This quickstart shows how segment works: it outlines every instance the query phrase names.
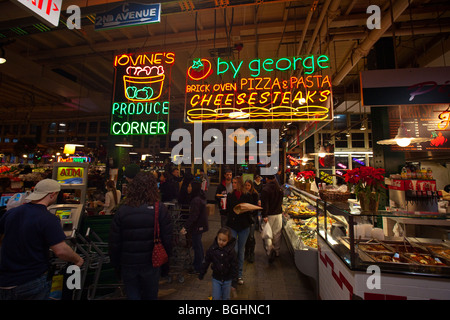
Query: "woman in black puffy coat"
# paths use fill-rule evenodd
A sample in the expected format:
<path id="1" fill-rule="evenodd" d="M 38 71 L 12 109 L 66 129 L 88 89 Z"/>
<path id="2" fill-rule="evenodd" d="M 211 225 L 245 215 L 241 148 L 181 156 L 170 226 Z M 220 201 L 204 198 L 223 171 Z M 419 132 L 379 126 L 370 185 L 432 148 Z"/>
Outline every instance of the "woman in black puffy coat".
<path id="1" fill-rule="evenodd" d="M 158 202 L 159 212 L 160 238 L 166 251 L 170 256 L 172 249 L 172 241 L 173 225 L 167 209 L 160 199 L 156 179 L 151 173 L 139 172 L 130 183 L 124 204 L 120 206 L 112 221 L 109 240 L 109 252 L 111 264 L 122 279 L 128 300 L 156 300 L 158 295 L 158 286 L 160 274 L 160 267 L 154 268 L 152 264 L 152 253 L 154 245 L 155 207 Z"/>

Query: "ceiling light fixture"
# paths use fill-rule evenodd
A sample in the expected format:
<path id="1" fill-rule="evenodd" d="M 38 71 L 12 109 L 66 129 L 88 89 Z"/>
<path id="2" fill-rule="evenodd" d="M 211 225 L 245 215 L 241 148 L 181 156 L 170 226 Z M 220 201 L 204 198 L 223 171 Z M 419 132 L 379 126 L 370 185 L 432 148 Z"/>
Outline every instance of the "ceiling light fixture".
<path id="1" fill-rule="evenodd" d="M 116 143 L 115 146 L 117 147 L 132 148 L 133 146 L 133 144 L 129 143 L 126 139 L 125 137 L 122 142 Z"/>
<path id="2" fill-rule="evenodd" d="M 6 56 L 5 51 L 3 47 L 0 47 L 0 64 L 2 64 L 6 63 Z"/>
<path id="3" fill-rule="evenodd" d="M 367 129 L 366 125 L 365 122 L 366 124 L 366 119 L 363 119 L 362 123 L 361 124 L 360 130 L 363 131 Z"/>
<path id="4" fill-rule="evenodd" d="M 379 141 L 377 141 L 377 144 L 384 145 L 397 145 L 401 147 L 406 147 L 412 144 L 420 143 L 430 141 L 432 140 L 431 137 L 427 138 L 419 137 L 411 137 L 403 123 L 401 116 L 401 112 L 400 114 L 400 126 L 399 126 L 397 135 L 392 139 L 387 139 Z"/>
<path id="5" fill-rule="evenodd" d="M 321 145 L 319 149 L 319 151 L 318 155 L 320 158 L 324 158 L 326 155 L 326 151 L 323 145 Z"/>

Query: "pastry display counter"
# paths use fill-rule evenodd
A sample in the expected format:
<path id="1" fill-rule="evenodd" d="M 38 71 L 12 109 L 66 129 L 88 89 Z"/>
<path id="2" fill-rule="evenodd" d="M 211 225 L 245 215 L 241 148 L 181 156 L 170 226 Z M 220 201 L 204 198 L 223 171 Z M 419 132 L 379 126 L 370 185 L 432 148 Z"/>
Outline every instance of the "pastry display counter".
<path id="1" fill-rule="evenodd" d="M 317 203 L 318 223 L 317 227 L 318 241 L 319 297 L 325 299 L 450 299 L 450 243 L 447 239 L 431 238 L 420 238 L 413 235 L 406 237 L 398 237 L 386 236 L 387 232 L 382 229 L 383 218 L 392 216 L 410 218 L 406 213 L 380 211 L 372 215 L 351 214 L 347 203 L 330 204 L 319 199 Z M 449 217 L 445 215 L 427 215 L 421 216 L 414 215 L 414 219 L 423 219 L 424 222 L 433 219 L 437 225 L 439 220 L 445 225 Z"/>

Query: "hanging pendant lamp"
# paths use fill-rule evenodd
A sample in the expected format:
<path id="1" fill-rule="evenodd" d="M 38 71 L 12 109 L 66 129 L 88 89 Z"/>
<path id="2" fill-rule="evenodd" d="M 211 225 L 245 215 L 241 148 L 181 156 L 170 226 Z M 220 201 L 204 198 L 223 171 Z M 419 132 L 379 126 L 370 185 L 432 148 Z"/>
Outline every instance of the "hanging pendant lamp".
<path id="1" fill-rule="evenodd" d="M 384 145 L 397 145 L 401 147 L 406 147 L 410 145 L 411 144 L 415 144 L 430 141 L 433 139 L 430 137 L 427 138 L 423 137 L 411 137 L 403 123 L 401 116 L 401 112 L 400 114 L 400 126 L 399 126 L 397 135 L 392 139 L 388 139 L 377 141 L 377 144 Z"/>

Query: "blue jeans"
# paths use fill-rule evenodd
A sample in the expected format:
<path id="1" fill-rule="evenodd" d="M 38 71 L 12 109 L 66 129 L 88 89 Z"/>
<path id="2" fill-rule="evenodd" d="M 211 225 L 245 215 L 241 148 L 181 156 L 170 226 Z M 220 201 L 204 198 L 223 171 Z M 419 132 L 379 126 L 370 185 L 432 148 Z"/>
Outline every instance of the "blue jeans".
<path id="1" fill-rule="evenodd" d="M 251 228 L 247 228 L 239 231 L 232 229 L 231 228 L 232 236 L 237 239 L 235 249 L 237 254 L 238 260 L 238 277 L 241 278 L 243 274 L 243 269 L 245 250 L 245 245 Z"/>
<path id="2" fill-rule="evenodd" d="M 212 281 L 212 299 L 215 300 L 230 300 L 231 285 L 232 281 L 233 280 L 221 281 L 213 278 Z"/>
<path id="3" fill-rule="evenodd" d="M 128 300 L 157 300 L 158 295 L 158 291 L 160 272 L 160 267 L 154 269 L 151 265 L 144 267 L 122 267 L 121 274 L 124 287 Z"/>
<path id="4" fill-rule="evenodd" d="M 192 247 L 194 251 L 194 256 L 193 265 L 194 269 L 196 272 L 200 272 L 201 270 L 204 257 L 204 251 L 202 241 L 202 233 L 197 233 L 199 234 L 192 234 Z"/>
<path id="5" fill-rule="evenodd" d="M 21 285 L 15 287 L 11 289 L 0 289 L 0 300 L 48 300 L 51 288 L 51 281 L 47 279 L 47 272 L 38 278 Z"/>

